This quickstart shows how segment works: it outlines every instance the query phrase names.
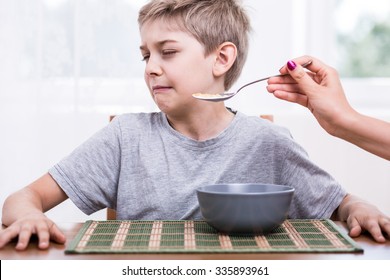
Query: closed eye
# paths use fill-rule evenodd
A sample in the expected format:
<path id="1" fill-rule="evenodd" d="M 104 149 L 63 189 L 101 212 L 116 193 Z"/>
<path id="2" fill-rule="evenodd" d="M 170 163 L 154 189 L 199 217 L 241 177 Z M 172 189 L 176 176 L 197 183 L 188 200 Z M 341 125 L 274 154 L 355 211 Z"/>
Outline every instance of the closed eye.
<path id="1" fill-rule="evenodd" d="M 164 50 L 160 53 L 162 53 L 162 56 L 171 56 L 177 53 L 177 50 L 169 49 L 168 50 Z"/>
<path id="2" fill-rule="evenodd" d="M 148 61 L 148 60 L 150 56 L 150 54 L 143 54 L 142 57 L 143 55 L 142 61 Z"/>

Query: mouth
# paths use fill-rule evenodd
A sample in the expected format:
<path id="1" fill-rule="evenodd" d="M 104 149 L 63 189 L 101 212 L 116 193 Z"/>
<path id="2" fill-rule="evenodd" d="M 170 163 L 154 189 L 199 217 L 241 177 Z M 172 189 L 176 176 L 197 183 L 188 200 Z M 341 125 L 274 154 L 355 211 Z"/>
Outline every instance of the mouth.
<path id="1" fill-rule="evenodd" d="M 172 87 L 164 86 L 156 85 L 158 86 L 152 86 L 152 90 L 153 94 L 165 93 L 172 89 Z"/>

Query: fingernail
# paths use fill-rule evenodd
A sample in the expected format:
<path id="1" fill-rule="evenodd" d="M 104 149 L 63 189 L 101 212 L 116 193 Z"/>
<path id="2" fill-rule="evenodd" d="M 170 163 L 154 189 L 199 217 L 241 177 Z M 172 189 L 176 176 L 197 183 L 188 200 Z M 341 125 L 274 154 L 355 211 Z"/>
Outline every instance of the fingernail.
<path id="1" fill-rule="evenodd" d="M 290 71 L 293 71 L 296 67 L 297 66 L 295 62 L 290 60 L 290 61 L 287 62 L 287 66 Z"/>

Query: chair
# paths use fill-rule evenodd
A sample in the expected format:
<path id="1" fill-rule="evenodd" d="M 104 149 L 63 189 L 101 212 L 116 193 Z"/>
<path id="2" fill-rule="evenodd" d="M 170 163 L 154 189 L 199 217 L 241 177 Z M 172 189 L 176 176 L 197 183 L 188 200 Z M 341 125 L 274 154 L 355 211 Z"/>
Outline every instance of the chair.
<path id="1" fill-rule="evenodd" d="M 107 220 L 116 220 L 116 210 L 109 208 L 107 208 L 107 217 L 106 215 Z"/>
<path id="2" fill-rule="evenodd" d="M 269 114 L 265 114 L 267 115 L 260 115 L 260 118 L 266 119 L 272 122 L 274 121 L 274 116 Z"/>
<path id="3" fill-rule="evenodd" d="M 106 215 L 107 220 L 116 220 L 116 210 L 109 208 L 107 208 L 107 217 Z M 115 115 L 111 115 L 110 117 L 109 115 L 109 120 L 110 122 L 114 119 Z"/>
<path id="4" fill-rule="evenodd" d="M 116 220 L 116 211 L 114 209 L 108 208 L 107 209 L 107 220 Z M 266 114 L 268 115 L 260 115 L 261 118 L 268 120 L 272 122 L 274 121 L 274 119 L 273 115 Z M 109 120 L 112 121 L 112 120 L 115 116 L 113 115 L 109 117 Z"/>

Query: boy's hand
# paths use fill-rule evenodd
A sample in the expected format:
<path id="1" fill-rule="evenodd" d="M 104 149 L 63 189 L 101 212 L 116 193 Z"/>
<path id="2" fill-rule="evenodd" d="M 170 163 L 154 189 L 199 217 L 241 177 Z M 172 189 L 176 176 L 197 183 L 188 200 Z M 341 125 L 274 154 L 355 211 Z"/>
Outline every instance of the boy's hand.
<path id="1" fill-rule="evenodd" d="M 29 242 L 32 235 L 37 235 L 39 241 L 38 246 L 39 249 L 47 249 L 49 246 L 49 241 L 51 240 L 61 244 L 65 243 L 66 239 L 65 235 L 61 232 L 55 224 L 43 214 L 38 213 L 34 213 L 23 218 L 15 222 L 5 229 L 0 231 L 0 248 L 4 247 L 7 243 L 11 242 L 14 238 L 18 237 L 18 241 L 15 250 L 25 250 L 27 247 Z"/>
<path id="2" fill-rule="evenodd" d="M 362 232 L 367 231 L 371 234 L 375 241 L 381 243 L 386 242 L 386 238 L 390 240 L 390 218 L 382 213 L 374 206 L 355 197 L 351 195 L 347 195 L 344 199 L 339 208 L 339 213 L 341 220 L 346 221 L 349 229 L 349 235 L 352 237 L 358 237 Z"/>

